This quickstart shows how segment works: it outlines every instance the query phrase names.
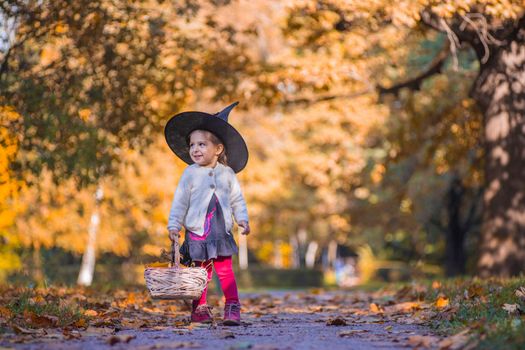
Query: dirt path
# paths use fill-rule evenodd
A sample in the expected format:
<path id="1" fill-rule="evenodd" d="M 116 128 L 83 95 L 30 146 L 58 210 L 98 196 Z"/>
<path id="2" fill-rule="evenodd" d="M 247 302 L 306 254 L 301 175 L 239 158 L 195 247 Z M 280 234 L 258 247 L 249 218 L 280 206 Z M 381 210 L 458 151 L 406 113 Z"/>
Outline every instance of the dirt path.
<path id="1" fill-rule="evenodd" d="M 12 342 L 20 339 L 5 334 L 0 345 L 5 348 L 28 349 L 176 349 L 258 349 L 262 350 L 279 349 L 404 349 L 411 348 L 409 338 L 432 335 L 430 330 L 420 325 L 416 325 L 413 318 L 408 318 L 402 313 L 386 315 L 382 312 L 371 312 L 369 296 L 362 294 L 338 292 L 320 294 L 299 292 L 278 293 L 242 295 L 243 309 L 247 309 L 243 314 L 243 324 L 238 327 L 225 327 L 220 324 L 220 306 L 214 309 L 218 323 L 211 325 L 188 325 L 186 315 L 173 319 L 172 325 L 149 326 L 140 328 L 120 327 L 89 327 L 76 339 L 64 340 L 64 334 L 47 332 L 38 336 L 28 336 L 19 343 Z"/>

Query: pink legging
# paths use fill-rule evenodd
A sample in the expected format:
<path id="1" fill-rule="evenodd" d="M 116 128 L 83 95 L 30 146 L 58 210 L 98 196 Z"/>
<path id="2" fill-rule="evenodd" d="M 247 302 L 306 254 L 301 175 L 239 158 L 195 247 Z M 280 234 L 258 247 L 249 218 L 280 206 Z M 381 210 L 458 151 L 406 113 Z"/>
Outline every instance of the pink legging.
<path id="1" fill-rule="evenodd" d="M 197 267 L 198 266 L 206 267 L 208 275 L 208 283 L 211 281 L 212 275 L 212 264 L 215 268 L 215 271 L 219 279 L 222 290 L 224 294 L 226 303 L 239 303 L 238 290 L 232 266 L 232 258 L 219 256 L 218 258 L 202 262 L 195 262 Z M 199 300 L 193 300 L 193 309 L 200 305 L 206 304 L 208 285 L 207 284 Z M 209 263 L 213 260 L 213 264 Z"/>

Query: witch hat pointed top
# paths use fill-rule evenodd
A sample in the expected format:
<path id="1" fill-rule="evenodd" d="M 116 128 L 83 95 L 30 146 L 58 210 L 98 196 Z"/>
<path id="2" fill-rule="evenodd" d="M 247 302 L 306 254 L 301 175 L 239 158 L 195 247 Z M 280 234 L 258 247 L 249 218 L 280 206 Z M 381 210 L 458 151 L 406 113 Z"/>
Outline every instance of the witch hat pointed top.
<path id="1" fill-rule="evenodd" d="M 224 120 L 224 121 L 228 121 L 228 118 L 230 111 L 240 103 L 237 101 L 228 106 L 219 112 L 215 114 L 215 116 L 220 118 Z"/>

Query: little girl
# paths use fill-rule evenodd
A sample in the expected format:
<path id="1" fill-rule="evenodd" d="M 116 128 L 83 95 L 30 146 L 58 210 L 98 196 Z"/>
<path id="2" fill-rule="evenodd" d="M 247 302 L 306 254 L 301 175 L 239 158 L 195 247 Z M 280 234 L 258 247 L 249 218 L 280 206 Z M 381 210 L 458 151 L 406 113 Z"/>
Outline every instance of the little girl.
<path id="1" fill-rule="evenodd" d="M 233 222 L 232 215 L 237 223 L 243 230 L 242 234 L 246 235 L 250 233 L 246 205 L 235 173 L 240 172 L 246 165 L 248 158 L 248 151 L 242 136 L 227 122 L 229 113 L 238 103 L 236 102 L 215 115 L 201 112 L 185 112 L 176 115 L 168 121 L 165 130 L 166 140 L 171 149 L 177 156 L 190 165 L 184 171 L 175 192 L 168 221 L 169 238 L 174 241 L 178 240 L 180 228 L 185 227 L 185 243 L 191 259 L 198 266 L 206 267 L 208 274 L 208 282 L 211 278 L 213 265 L 218 276 L 225 298 L 224 325 L 240 325 L 240 305 L 236 282 L 232 267 L 232 255 L 237 254 L 238 249 L 232 235 Z M 206 304 L 207 286 L 199 299 L 192 302 L 191 322 L 212 322 L 210 307 Z"/>

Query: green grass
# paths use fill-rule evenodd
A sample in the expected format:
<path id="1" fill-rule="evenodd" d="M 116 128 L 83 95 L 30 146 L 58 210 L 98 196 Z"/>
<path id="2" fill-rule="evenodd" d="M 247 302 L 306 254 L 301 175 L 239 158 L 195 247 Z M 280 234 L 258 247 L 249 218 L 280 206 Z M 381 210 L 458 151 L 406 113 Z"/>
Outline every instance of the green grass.
<path id="1" fill-rule="evenodd" d="M 80 308 L 76 305 L 61 302 L 59 297 L 50 295 L 37 297 L 37 294 L 34 290 L 28 289 L 23 291 L 6 306 L 12 312 L 15 323 L 25 327 L 33 327 L 32 323 L 27 321 L 25 315 L 33 314 L 37 316 L 51 316 L 59 318 L 56 327 L 62 327 L 74 324 L 82 319 L 88 320 L 83 314 Z"/>
<path id="2" fill-rule="evenodd" d="M 525 287 L 525 277 L 520 277 L 509 279 L 485 279 L 462 277 L 463 278 L 432 280 L 417 280 L 410 283 L 388 283 L 381 281 L 372 281 L 352 288 L 352 290 L 359 290 L 367 292 L 382 290 L 395 292 L 403 288 L 412 287 L 412 292 L 409 298 L 423 300 L 433 305 L 441 294 L 449 299 L 451 312 L 446 309 L 436 311 L 440 314 L 429 324 L 437 333 L 444 336 L 456 334 L 467 328 L 471 330 L 474 339 L 479 340 L 474 349 L 491 350 L 496 349 L 525 350 L 525 301 L 519 299 L 514 292 L 520 287 Z M 519 314 L 510 314 L 502 308 L 504 304 L 518 304 L 523 312 Z M 440 282 L 440 287 L 432 286 L 434 281 Z"/>
<path id="3" fill-rule="evenodd" d="M 517 288 L 525 286 L 525 277 L 509 279 L 493 279 L 483 280 L 475 278 L 471 279 L 466 278 L 445 280 L 440 287 L 434 289 L 429 287 L 426 296 L 427 301 L 432 302 L 441 294 L 449 298 L 451 307 L 457 307 L 457 311 L 448 319 L 434 320 L 432 325 L 440 332 L 446 334 L 453 334 L 469 327 L 480 341 L 475 349 L 525 349 L 525 314 L 510 314 L 502 308 L 504 304 L 518 304 L 521 310 L 525 310 L 525 301 L 519 299 L 515 294 Z"/>

